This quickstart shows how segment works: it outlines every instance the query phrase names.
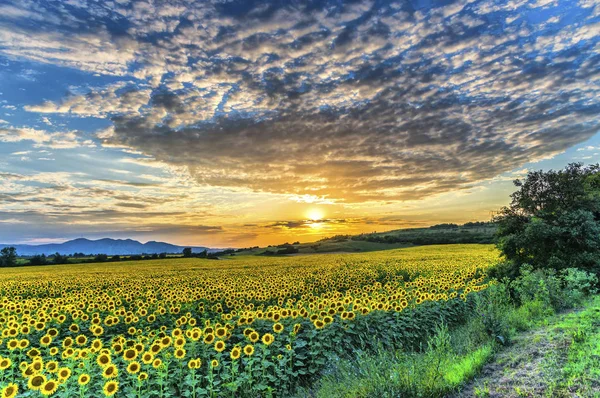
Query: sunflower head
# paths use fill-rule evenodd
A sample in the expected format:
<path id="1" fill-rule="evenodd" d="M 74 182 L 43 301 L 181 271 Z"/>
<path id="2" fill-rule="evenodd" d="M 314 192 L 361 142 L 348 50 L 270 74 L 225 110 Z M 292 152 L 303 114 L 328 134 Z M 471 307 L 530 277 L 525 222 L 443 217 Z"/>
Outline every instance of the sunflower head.
<path id="1" fill-rule="evenodd" d="M 247 344 L 243 349 L 244 354 L 247 356 L 252 356 L 254 353 L 254 346 L 250 344 Z"/>
<path id="2" fill-rule="evenodd" d="M 40 389 L 40 391 L 44 396 L 48 396 L 54 394 L 58 388 L 58 382 L 54 380 L 47 380 Z"/>
<path id="3" fill-rule="evenodd" d="M 91 378 L 89 374 L 83 373 L 78 378 L 78 383 L 80 386 L 84 386 L 88 384 L 90 382 Z"/>
<path id="4" fill-rule="evenodd" d="M 1 394 L 2 398 L 15 398 L 18 393 L 18 388 L 17 384 L 13 383 L 10 383 L 2 389 Z"/>
<path id="5" fill-rule="evenodd" d="M 112 396 L 118 392 L 119 388 L 119 383 L 116 381 L 110 381 L 106 382 L 103 388 L 103 392 L 105 396 Z"/>

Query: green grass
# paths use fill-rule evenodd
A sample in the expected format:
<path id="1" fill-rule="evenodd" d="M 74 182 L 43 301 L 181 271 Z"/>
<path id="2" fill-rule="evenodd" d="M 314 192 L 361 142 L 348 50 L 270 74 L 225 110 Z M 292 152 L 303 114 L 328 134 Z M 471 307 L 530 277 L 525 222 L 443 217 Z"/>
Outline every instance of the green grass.
<path id="1" fill-rule="evenodd" d="M 600 296 L 597 296 L 587 305 L 583 311 L 570 313 L 551 326 L 551 336 L 562 349 L 551 352 L 546 355 L 544 366 L 549 373 L 553 375 L 550 385 L 552 393 L 557 396 L 568 395 L 574 392 L 581 396 L 600 397 Z"/>
<path id="2" fill-rule="evenodd" d="M 517 307 L 511 303 L 505 284 L 500 284 L 489 288 L 477 298 L 473 314 L 466 322 L 451 329 L 442 326 L 428 341 L 426 346 L 416 351 L 404 350 L 389 351 L 382 348 L 375 352 L 355 351 L 355 358 L 351 360 L 339 360 L 332 363 L 320 379 L 312 386 L 301 391 L 298 397 L 378 397 L 441 397 L 460 393 L 468 383 L 471 387 L 465 396 L 488 396 L 491 390 L 500 391 L 495 386 L 502 377 L 502 372 L 517 370 L 523 374 L 522 366 L 529 361 L 539 367 L 540 362 L 534 360 L 537 350 L 548 350 L 544 363 L 547 371 L 534 373 L 540 380 L 530 380 L 535 385 L 543 385 L 551 396 L 573 396 L 568 393 L 575 391 L 581 396 L 600 397 L 600 295 L 583 302 L 572 302 L 585 310 L 556 314 L 550 303 L 535 299 Z M 497 354 L 499 359 L 492 366 L 498 373 L 494 378 L 476 383 L 470 383 Z M 507 384 L 510 391 L 502 390 L 506 396 L 531 396 L 531 384 L 511 385 Z M 547 343 L 547 334 L 563 340 L 553 345 Z M 515 346 L 506 348 L 511 341 L 515 341 Z M 564 348 L 557 351 L 553 347 Z M 542 381 L 540 374 L 546 375 Z"/>
<path id="3" fill-rule="evenodd" d="M 357 351 L 355 360 L 340 360 L 332 368 L 318 383 L 316 388 L 303 390 L 298 397 L 354 397 L 359 398 L 376 397 L 380 398 L 393 397 L 441 397 L 457 389 L 468 380 L 474 377 L 494 354 L 494 343 L 489 340 L 475 348 L 471 345 L 478 341 L 476 334 L 480 334 L 480 331 L 463 326 L 451 331 L 442 326 L 428 341 L 427 348 L 420 352 L 388 351 L 381 349 L 374 354 Z"/>

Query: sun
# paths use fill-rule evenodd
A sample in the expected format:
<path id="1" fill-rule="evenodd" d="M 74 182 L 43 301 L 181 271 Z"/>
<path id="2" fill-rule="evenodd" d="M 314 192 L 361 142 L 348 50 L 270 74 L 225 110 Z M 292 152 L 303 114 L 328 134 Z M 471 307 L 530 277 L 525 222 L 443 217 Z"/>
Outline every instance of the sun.
<path id="1" fill-rule="evenodd" d="M 314 209 L 310 209 L 307 213 L 307 217 L 309 220 L 316 221 L 321 220 L 325 217 L 324 216 L 323 212 L 319 209 L 313 208 Z"/>

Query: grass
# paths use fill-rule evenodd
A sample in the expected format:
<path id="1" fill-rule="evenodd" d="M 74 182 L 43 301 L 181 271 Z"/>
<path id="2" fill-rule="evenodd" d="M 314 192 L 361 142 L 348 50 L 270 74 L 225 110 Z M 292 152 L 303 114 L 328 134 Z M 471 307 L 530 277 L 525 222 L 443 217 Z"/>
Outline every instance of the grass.
<path id="1" fill-rule="evenodd" d="M 450 329 L 442 326 L 429 340 L 427 346 L 415 351 L 402 350 L 392 351 L 381 349 L 375 353 L 356 351 L 356 359 L 336 361 L 313 387 L 301 390 L 299 397 L 441 397 L 445 396 L 470 397 L 573 396 L 600 397 L 600 296 L 595 296 L 580 304 L 583 310 L 558 313 L 547 303 L 537 300 L 528 301 L 517 307 L 502 302 L 507 293 L 500 284 L 497 289 L 490 289 L 490 295 L 475 308 L 474 315 L 466 323 Z M 473 382 L 484 369 L 488 376 Z M 497 338 L 498 333 L 505 333 L 502 339 Z"/>
<path id="2" fill-rule="evenodd" d="M 600 397 L 600 297 L 596 297 L 582 311 L 570 313 L 560 318 L 561 319 L 550 327 L 550 337 L 558 349 L 548 352 L 544 359 L 543 366 L 547 372 L 553 375 L 548 384 L 549 392 L 556 396 L 567 396 L 574 393 L 580 396 Z"/>
<path id="3" fill-rule="evenodd" d="M 375 355 L 357 351 L 355 360 L 338 361 L 326 375 L 319 382 L 317 388 L 303 390 L 298 397 L 354 397 L 359 398 L 376 397 L 380 398 L 395 397 L 440 397 L 459 388 L 465 381 L 473 378 L 488 361 L 493 357 L 495 348 L 494 343 L 489 341 L 470 351 L 464 345 L 464 341 L 455 349 L 456 339 L 462 338 L 468 330 L 463 327 L 450 331 L 442 326 L 435 335 L 430 338 L 426 348 L 421 352 L 387 351 L 382 348 Z"/>

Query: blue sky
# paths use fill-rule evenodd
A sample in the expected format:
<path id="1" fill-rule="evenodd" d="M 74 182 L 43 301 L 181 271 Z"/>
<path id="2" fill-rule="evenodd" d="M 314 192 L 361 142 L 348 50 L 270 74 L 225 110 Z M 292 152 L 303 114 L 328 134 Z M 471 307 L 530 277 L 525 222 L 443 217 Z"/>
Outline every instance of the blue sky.
<path id="1" fill-rule="evenodd" d="M 592 1 L 278 1 L 18 1 L 4 0 L 0 10 L 0 243 L 60 241 L 76 237 L 125 237 L 217 246 L 236 246 L 316 239 L 325 235 L 487 219 L 490 211 L 507 204 L 512 180 L 533 169 L 559 168 L 570 162 L 595 163 L 599 160 L 600 6 Z M 319 223 L 304 221 L 316 211 L 325 220 Z"/>

